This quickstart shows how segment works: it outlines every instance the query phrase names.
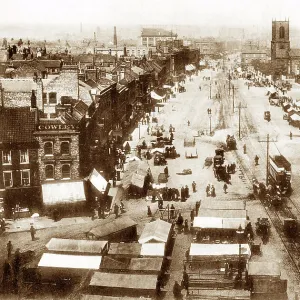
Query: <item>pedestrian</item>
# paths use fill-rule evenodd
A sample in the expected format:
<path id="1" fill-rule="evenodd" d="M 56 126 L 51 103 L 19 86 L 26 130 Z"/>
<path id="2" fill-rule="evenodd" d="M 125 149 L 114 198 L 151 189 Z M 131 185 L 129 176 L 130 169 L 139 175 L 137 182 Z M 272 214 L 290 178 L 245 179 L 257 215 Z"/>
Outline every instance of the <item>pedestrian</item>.
<path id="1" fill-rule="evenodd" d="M 13 264 L 14 277 L 17 278 L 19 274 L 21 263 L 21 257 L 20 250 L 21 249 L 17 248 L 14 255 Z"/>
<path id="2" fill-rule="evenodd" d="M 185 219 L 184 224 L 184 231 L 186 235 L 189 231 L 188 221 L 189 220 Z"/>
<path id="3" fill-rule="evenodd" d="M 243 147 L 244 154 L 246 154 L 246 144 L 244 144 Z"/>
<path id="4" fill-rule="evenodd" d="M 227 194 L 227 189 L 228 187 L 226 183 L 224 183 L 223 189 L 225 194 Z"/>
<path id="5" fill-rule="evenodd" d="M 164 168 L 164 172 L 167 178 L 169 177 L 168 167 L 167 166 Z"/>
<path id="6" fill-rule="evenodd" d="M 175 298 L 176 299 L 181 298 L 182 294 L 181 296 L 181 287 L 177 281 L 175 281 L 173 288 L 173 294 Z"/>
<path id="7" fill-rule="evenodd" d="M 184 288 L 184 289 L 188 290 L 189 282 L 189 277 L 186 271 L 184 271 L 183 274 L 182 285 Z"/>
<path id="8" fill-rule="evenodd" d="M 190 213 L 191 222 L 195 221 L 194 220 L 195 212 L 193 208 Z"/>
<path id="9" fill-rule="evenodd" d="M 200 201 L 196 201 L 195 208 L 195 215 L 198 216 L 198 212 L 200 207 Z"/>
<path id="10" fill-rule="evenodd" d="M 3 291 L 5 292 L 10 291 L 10 285 L 12 277 L 12 273 L 11 266 L 8 260 L 6 259 L 3 266 L 3 270 L 2 281 Z"/>
<path id="11" fill-rule="evenodd" d="M 206 188 L 206 196 L 209 197 L 210 195 L 209 196 L 210 190 L 210 184 L 208 184 Z"/>
<path id="12" fill-rule="evenodd" d="M 179 213 L 176 223 L 177 225 L 182 226 L 184 221 L 183 217 L 182 217 L 181 213 Z"/>
<path id="13" fill-rule="evenodd" d="M 190 194 L 189 196 L 189 188 L 186 184 L 185 189 L 185 197 L 188 198 L 189 198 Z"/>
<path id="14" fill-rule="evenodd" d="M 292 140 L 292 132 L 290 130 L 290 140 Z"/>
<path id="15" fill-rule="evenodd" d="M 120 206 L 119 204 L 120 211 L 121 213 L 125 212 L 125 207 L 122 199 L 120 199 Z"/>
<path id="16" fill-rule="evenodd" d="M 259 158 L 256 154 L 254 161 L 255 159 L 255 165 L 258 165 L 259 163 Z"/>
<path id="17" fill-rule="evenodd" d="M 7 244 L 7 255 L 8 259 L 10 259 L 13 248 L 13 246 L 10 240 Z"/>
<path id="18" fill-rule="evenodd" d="M 212 185 L 211 188 L 211 195 L 212 197 L 216 197 L 216 194 L 214 185 Z"/>
<path id="19" fill-rule="evenodd" d="M 35 240 L 35 236 L 36 230 L 33 225 L 31 225 L 30 230 L 31 238 L 33 242 Z"/>
<path id="20" fill-rule="evenodd" d="M 183 186 L 181 188 L 181 201 L 185 201 L 185 190 Z"/>
<path id="21" fill-rule="evenodd" d="M 175 208 L 173 204 L 171 204 L 170 211 L 170 218 L 173 219 L 174 219 L 175 215 Z"/>
<path id="22" fill-rule="evenodd" d="M 147 206 L 147 216 L 150 217 L 152 216 L 152 212 L 150 206 Z"/>
<path id="23" fill-rule="evenodd" d="M 192 188 L 194 194 L 196 191 L 196 184 L 194 180 L 192 183 Z"/>
<path id="24" fill-rule="evenodd" d="M 116 217 L 117 219 L 119 215 L 119 207 L 115 202 L 114 207 L 114 213 Z"/>
<path id="25" fill-rule="evenodd" d="M 187 124 L 188 122 L 188 126 L 190 126 L 190 121 L 188 120 Z"/>
<path id="26" fill-rule="evenodd" d="M 5 225 L 5 219 L 2 219 L 0 220 L 1 232 L 5 232 L 5 227 L 6 223 Z"/>

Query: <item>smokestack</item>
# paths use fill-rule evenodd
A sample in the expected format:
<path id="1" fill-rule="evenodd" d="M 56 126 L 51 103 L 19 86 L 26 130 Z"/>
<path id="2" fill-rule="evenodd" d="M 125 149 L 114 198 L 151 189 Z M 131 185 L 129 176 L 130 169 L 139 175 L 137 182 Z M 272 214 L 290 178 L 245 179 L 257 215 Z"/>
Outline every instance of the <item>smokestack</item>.
<path id="1" fill-rule="evenodd" d="M 117 47 L 117 39 L 116 26 L 114 26 L 114 37 L 113 38 L 114 42 L 113 42 L 115 47 Z"/>

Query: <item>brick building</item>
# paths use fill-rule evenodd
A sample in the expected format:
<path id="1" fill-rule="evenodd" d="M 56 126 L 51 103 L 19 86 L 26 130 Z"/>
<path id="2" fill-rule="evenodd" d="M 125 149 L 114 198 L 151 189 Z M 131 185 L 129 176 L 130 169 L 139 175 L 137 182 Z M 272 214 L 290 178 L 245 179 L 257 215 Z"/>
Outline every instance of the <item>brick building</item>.
<path id="1" fill-rule="evenodd" d="M 39 171 L 38 166 L 38 156 L 39 146 L 33 135 L 35 128 L 37 113 L 36 109 L 28 107 L 17 107 L 19 108 L 6 107 L 2 105 L 0 108 L 0 154 L 1 158 L 0 171 L 0 200 L 3 199 L 6 210 L 7 216 L 10 216 L 11 208 L 13 208 L 18 204 L 22 207 L 35 208 L 40 207 L 41 203 L 40 198 Z"/>

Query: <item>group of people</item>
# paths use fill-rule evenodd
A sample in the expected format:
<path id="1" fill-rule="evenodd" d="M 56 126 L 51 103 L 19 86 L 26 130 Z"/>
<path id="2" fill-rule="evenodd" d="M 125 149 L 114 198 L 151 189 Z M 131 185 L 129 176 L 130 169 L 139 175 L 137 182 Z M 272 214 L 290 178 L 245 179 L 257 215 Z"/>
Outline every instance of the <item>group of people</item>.
<path id="1" fill-rule="evenodd" d="M 181 195 L 181 201 L 183 201 L 188 200 L 186 199 L 190 197 L 189 192 L 189 188 L 186 184 L 185 188 L 183 185 L 181 188 L 180 197 Z"/>
<path id="2" fill-rule="evenodd" d="M 213 185 L 209 183 L 206 188 L 206 196 L 209 197 L 216 197 L 216 193 L 214 185 Z"/>

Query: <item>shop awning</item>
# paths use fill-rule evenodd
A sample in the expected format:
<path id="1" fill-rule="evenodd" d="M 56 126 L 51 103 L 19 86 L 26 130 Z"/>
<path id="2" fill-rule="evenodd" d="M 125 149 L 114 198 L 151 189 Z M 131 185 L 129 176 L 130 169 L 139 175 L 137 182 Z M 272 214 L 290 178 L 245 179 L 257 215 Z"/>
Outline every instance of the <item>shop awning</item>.
<path id="1" fill-rule="evenodd" d="M 173 87 L 170 85 L 163 85 L 163 88 L 166 88 L 171 89 Z"/>
<path id="2" fill-rule="evenodd" d="M 152 90 L 150 94 L 152 99 L 159 100 L 163 100 L 165 97 L 165 95 L 163 96 L 158 95 L 158 94 L 153 91 Z"/>
<path id="3" fill-rule="evenodd" d="M 132 271 L 146 271 L 159 272 L 161 269 L 163 261 L 163 259 L 161 258 L 155 257 L 157 258 L 152 258 L 148 257 L 150 258 L 132 258 L 129 265 L 129 270 Z"/>
<path id="4" fill-rule="evenodd" d="M 248 265 L 248 275 L 251 276 L 265 276 L 280 277 L 281 275 L 280 265 L 278 263 L 274 262 L 263 262 L 257 261 L 259 262 L 249 262 Z"/>
<path id="5" fill-rule="evenodd" d="M 147 243 L 153 241 L 166 243 L 168 239 L 171 227 L 171 224 L 167 222 L 161 220 L 157 220 L 146 224 L 142 233 L 139 239 L 139 243 L 142 244 Z"/>
<path id="6" fill-rule="evenodd" d="M 205 199 L 201 201 L 201 204 L 200 209 L 208 209 L 231 210 L 244 210 L 246 206 L 246 204 L 244 200 L 231 200 L 227 201 L 219 200 L 221 201 L 215 200 L 211 200 Z"/>
<path id="7" fill-rule="evenodd" d="M 292 115 L 291 114 L 290 119 L 293 121 L 300 121 L 300 116 L 296 113 Z"/>
<path id="8" fill-rule="evenodd" d="M 165 243 L 147 243 L 140 245 L 142 246 L 141 248 L 140 255 L 143 256 L 151 256 L 162 257 L 164 256 L 165 248 Z"/>
<path id="9" fill-rule="evenodd" d="M 97 188 L 97 190 L 103 193 L 106 191 L 107 186 L 108 182 L 105 179 L 96 169 L 93 169 L 92 173 L 89 176 L 89 180 L 93 185 L 93 186 Z"/>
<path id="10" fill-rule="evenodd" d="M 187 71 L 191 71 L 195 70 L 195 66 L 191 64 L 187 65 L 185 67 L 186 72 Z"/>
<path id="11" fill-rule="evenodd" d="M 195 217 L 193 226 L 194 228 L 211 229 L 226 229 L 237 230 L 237 229 L 240 225 L 244 230 L 246 223 L 246 219 L 242 218 L 227 218 L 207 217 Z"/>
<path id="12" fill-rule="evenodd" d="M 42 186 L 43 203 L 46 205 L 53 205 L 59 203 L 74 203 L 84 201 L 86 200 L 83 181 L 68 181 L 64 182 L 51 182 L 43 183 Z"/>
<path id="13" fill-rule="evenodd" d="M 84 253 L 89 254 L 101 254 L 103 251 L 107 246 L 108 242 L 106 241 L 100 241 L 80 240 L 68 239 L 52 238 L 46 245 L 47 250 L 53 252 L 66 252 L 82 254 Z"/>
<path id="14" fill-rule="evenodd" d="M 139 257 L 139 256 L 141 253 L 141 245 L 137 243 L 111 243 L 109 248 L 108 255 L 120 256 L 129 257 Z"/>
<path id="15" fill-rule="evenodd" d="M 92 256 L 74 255 L 56 254 L 48 253 L 44 253 L 41 258 L 40 263 L 39 261 L 38 267 L 54 268 L 81 269 L 98 270 L 100 267 L 102 257 L 100 256 Z"/>
<path id="16" fill-rule="evenodd" d="M 216 257 L 217 256 L 239 256 L 239 244 L 200 244 L 192 243 L 190 249 L 190 256 L 202 256 L 206 257 L 212 256 Z M 248 244 L 241 244 L 241 255 L 246 256 L 249 258 L 251 253 L 250 248 Z"/>

